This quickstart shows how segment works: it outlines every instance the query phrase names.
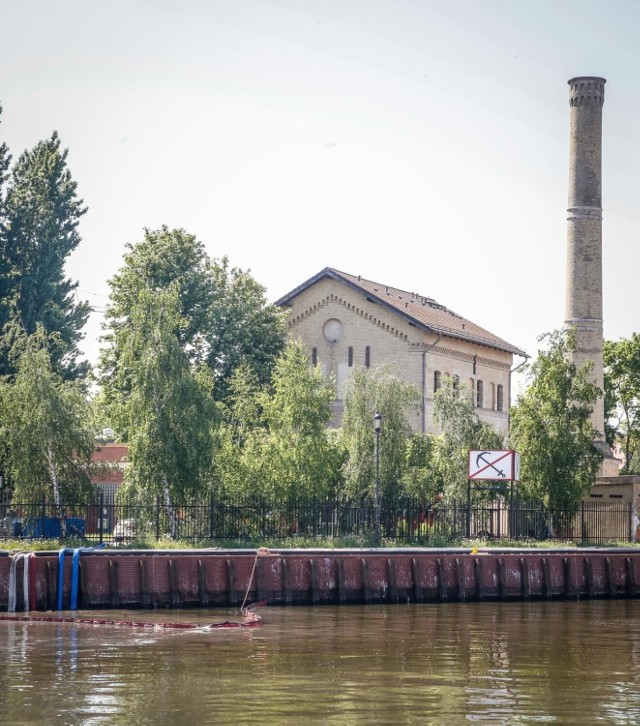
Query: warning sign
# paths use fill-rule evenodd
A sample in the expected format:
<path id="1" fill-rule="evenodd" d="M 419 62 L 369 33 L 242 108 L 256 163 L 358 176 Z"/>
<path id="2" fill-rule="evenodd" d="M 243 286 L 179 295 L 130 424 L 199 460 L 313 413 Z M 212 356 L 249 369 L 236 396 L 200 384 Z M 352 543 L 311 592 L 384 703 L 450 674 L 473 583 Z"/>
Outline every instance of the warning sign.
<path id="1" fill-rule="evenodd" d="M 519 470 L 520 458 L 518 453 L 512 450 L 500 450 L 496 451 L 469 451 L 468 468 L 468 480 L 484 480 L 519 481 Z"/>

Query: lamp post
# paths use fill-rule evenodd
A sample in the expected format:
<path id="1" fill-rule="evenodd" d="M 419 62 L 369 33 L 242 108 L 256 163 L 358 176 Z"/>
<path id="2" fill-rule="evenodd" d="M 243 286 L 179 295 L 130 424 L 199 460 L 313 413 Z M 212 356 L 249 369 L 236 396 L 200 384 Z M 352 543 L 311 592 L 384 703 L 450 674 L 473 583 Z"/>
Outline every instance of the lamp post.
<path id="1" fill-rule="evenodd" d="M 374 497 L 375 523 L 375 542 L 376 546 L 380 546 L 381 542 L 380 515 L 380 501 L 379 478 L 380 437 L 382 422 L 382 416 L 379 412 L 374 415 L 374 420 L 375 444 L 374 448 L 375 468 L 375 493 Z"/>

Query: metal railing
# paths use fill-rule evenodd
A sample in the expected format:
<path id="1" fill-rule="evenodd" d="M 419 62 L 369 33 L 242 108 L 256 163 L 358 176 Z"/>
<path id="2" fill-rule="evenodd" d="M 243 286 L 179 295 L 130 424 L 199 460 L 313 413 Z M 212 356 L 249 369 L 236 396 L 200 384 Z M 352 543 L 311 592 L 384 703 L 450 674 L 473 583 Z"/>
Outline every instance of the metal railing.
<path id="1" fill-rule="evenodd" d="M 301 537 L 309 539 L 368 538 L 373 536 L 376 522 L 373 502 L 355 503 L 316 500 L 280 502 L 223 499 L 215 497 L 174 503 L 170 511 L 159 498 L 147 503 L 116 501 L 101 494 L 94 501 L 66 503 L 59 507 L 44 499 L 34 502 L 13 502 L 0 504 L 0 539 L 61 539 L 73 537 L 100 543 L 127 543 L 147 539 L 159 541 L 163 539 L 184 541 L 282 539 Z M 636 541 L 635 520 L 631 503 L 578 502 L 577 508 L 549 510 L 540 503 L 497 499 L 489 501 L 442 501 L 435 504 L 417 500 L 403 500 L 380 508 L 380 526 L 383 539 L 401 544 L 458 541 L 462 539 L 554 540 L 595 543 Z"/>

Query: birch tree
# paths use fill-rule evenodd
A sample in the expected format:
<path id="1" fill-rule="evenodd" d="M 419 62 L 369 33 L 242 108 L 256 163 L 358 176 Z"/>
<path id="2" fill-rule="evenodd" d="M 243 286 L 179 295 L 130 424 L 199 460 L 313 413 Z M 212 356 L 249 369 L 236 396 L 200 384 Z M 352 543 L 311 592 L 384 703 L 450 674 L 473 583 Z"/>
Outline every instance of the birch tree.
<path id="1" fill-rule="evenodd" d="M 142 290 L 131 312 L 131 324 L 123 334 L 121 352 L 121 375 L 126 375 L 129 393 L 113 410 L 114 420 L 119 430 L 127 432 L 131 463 L 125 474 L 125 489 L 146 500 L 156 495 L 162 496 L 167 512 L 171 536 L 177 536 L 177 515 L 174 502 L 204 491 L 208 485 L 213 453 L 212 427 L 215 420 L 215 409 L 212 397 L 213 382 L 208 368 L 191 363 L 181 344 L 180 333 L 185 322 L 180 313 L 178 290 L 173 284 L 168 290 Z"/>
<path id="2" fill-rule="evenodd" d="M 4 376 L 0 384 L 0 438 L 3 442 L 5 471 L 14 485 L 14 499 L 26 501 L 45 495 L 52 498 L 63 521 L 62 504 L 74 501 L 91 492 L 89 464 L 94 445 L 94 432 L 91 426 L 90 406 L 81 383 L 66 380 L 53 369 L 50 350 L 56 343 L 46 334 L 42 325 L 38 324 L 33 336 L 15 333 L 11 359 L 16 371 L 14 376 Z"/>

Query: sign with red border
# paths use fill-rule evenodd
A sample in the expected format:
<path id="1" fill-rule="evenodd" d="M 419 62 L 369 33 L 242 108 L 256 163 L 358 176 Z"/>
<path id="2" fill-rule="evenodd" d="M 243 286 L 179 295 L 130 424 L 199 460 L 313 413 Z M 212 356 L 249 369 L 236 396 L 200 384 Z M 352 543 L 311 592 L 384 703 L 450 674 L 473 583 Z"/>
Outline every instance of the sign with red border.
<path id="1" fill-rule="evenodd" d="M 515 481 L 519 481 L 520 458 L 519 454 L 512 450 L 496 450 L 492 451 L 480 450 L 471 451 L 470 449 L 468 461 L 468 480 L 484 480 Z"/>

